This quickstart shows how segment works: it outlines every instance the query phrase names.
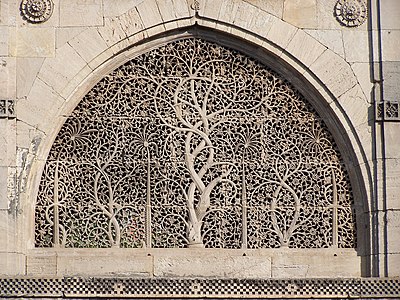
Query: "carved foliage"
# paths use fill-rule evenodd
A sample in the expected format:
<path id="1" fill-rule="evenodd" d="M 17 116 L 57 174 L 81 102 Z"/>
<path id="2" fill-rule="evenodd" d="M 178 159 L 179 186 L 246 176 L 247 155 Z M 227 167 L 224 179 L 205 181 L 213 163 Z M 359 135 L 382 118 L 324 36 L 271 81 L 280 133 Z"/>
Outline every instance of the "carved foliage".
<path id="1" fill-rule="evenodd" d="M 54 143 L 47 160 L 40 185 L 36 208 L 36 247 L 196 247 L 219 248 L 266 248 L 289 247 L 303 248 L 338 247 L 355 247 L 355 225 L 352 204 L 353 198 L 347 173 L 335 144 L 326 126 L 308 102 L 285 80 L 264 65 L 236 51 L 198 39 L 186 39 L 170 43 L 133 59 L 103 78 L 83 99 L 66 121 Z"/>

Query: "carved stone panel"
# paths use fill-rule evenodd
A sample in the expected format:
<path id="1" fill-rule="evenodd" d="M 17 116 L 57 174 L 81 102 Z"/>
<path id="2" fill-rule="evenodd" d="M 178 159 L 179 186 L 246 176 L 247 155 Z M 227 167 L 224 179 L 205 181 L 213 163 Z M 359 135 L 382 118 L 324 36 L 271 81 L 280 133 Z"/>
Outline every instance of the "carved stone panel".
<path id="1" fill-rule="evenodd" d="M 355 247 L 355 216 L 353 212 L 353 196 L 347 172 L 334 140 L 323 121 L 309 103 L 289 82 L 261 63 L 237 51 L 196 38 L 191 38 L 172 42 L 134 58 L 107 75 L 89 91 L 66 121 L 58 135 L 49 154 L 41 180 L 36 207 L 36 247 L 173 247 L 246 248 L 250 249 L 287 247 L 298 248 Z"/>

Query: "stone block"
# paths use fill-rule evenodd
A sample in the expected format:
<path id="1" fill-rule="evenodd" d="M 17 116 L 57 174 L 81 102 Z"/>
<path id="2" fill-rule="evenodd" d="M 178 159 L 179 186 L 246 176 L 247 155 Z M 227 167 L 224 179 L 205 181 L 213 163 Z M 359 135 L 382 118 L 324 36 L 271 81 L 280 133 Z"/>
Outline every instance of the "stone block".
<path id="1" fill-rule="evenodd" d="M 26 259 L 24 255 L 22 254 L 14 253 L 0 252 L 0 275 L 13 276 L 25 275 L 25 263 Z"/>
<path id="2" fill-rule="evenodd" d="M 382 61 L 400 61 L 400 30 L 382 30 L 381 32 L 382 44 Z"/>
<path id="3" fill-rule="evenodd" d="M 349 65 L 342 59 L 336 54 L 332 51 L 328 49 L 310 66 L 311 71 L 322 81 L 331 92 L 334 96 L 338 97 L 356 85 L 357 81 L 353 72 Z"/>
<path id="4" fill-rule="evenodd" d="M 165 22 L 169 22 L 170 21 L 175 20 L 176 16 L 174 9 L 173 10 L 174 5 L 174 1 L 172 0 L 156 0 L 158 5 L 162 20 Z"/>
<path id="5" fill-rule="evenodd" d="M 163 23 L 159 8 L 156 1 L 154 0 L 147 0 L 137 5 L 137 10 L 139 14 L 145 28 L 147 28 Z"/>
<path id="6" fill-rule="evenodd" d="M 78 35 L 68 42 L 83 59 L 87 62 L 89 62 L 101 53 L 106 50 L 108 46 L 97 30 L 97 29 L 93 28 L 89 28 L 83 32 Z"/>
<path id="7" fill-rule="evenodd" d="M 0 121 L 0 166 L 15 166 L 16 134 L 17 136 L 16 127 L 16 123 L 15 119 L 6 119 L 2 118 Z"/>
<path id="8" fill-rule="evenodd" d="M 270 278 L 271 274 L 271 261 L 269 257 L 251 256 L 232 256 L 226 255 L 222 256 L 216 255 L 208 255 L 203 257 L 191 256 L 172 256 L 168 257 L 162 256 L 155 256 L 154 263 L 154 276 L 159 277 L 202 277 L 225 278 L 244 278 L 249 279 L 266 278 Z"/>
<path id="9" fill-rule="evenodd" d="M 315 39 L 303 31 L 302 30 L 298 30 L 286 48 L 286 50 L 292 55 L 297 58 L 300 62 L 306 66 L 310 66 L 327 48 L 320 43 Z"/>
<path id="10" fill-rule="evenodd" d="M 386 152 L 382 153 L 382 149 L 378 149 L 378 153 L 377 154 L 378 158 L 395 159 L 400 158 L 400 123 L 394 122 L 385 122 L 384 127 L 384 136 L 383 138 L 380 125 L 377 126 L 377 140 L 380 141 L 384 138 L 385 146 L 385 151 Z"/>
<path id="11" fill-rule="evenodd" d="M 186 18 L 194 15 L 195 11 L 189 4 L 190 4 L 190 2 L 186 0 L 174 0 L 173 3 L 173 8 L 175 15 L 177 19 Z"/>
<path id="12" fill-rule="evenodd" d="M 187 18 L 194 15 L 194 11 L 190 6 L 186 0 L 156 0 L 162 18 L 165 23 L 173 21 L 177 19 L 186 18 Z"/>
<path id="13" fill-rule="evenodd" d="M 315 28 L 317 25 L 317 13 L 316 0 L 284 0 L 283 20 L 297 27 L 302 28 Z"/>
<path id="14" fill-rule="evenodd" d="M 16 60 L 16 67 L 17 73 L 16 80 L 17 98 L 26 97 L 29 93 L 41 67 L 44 61 L 44 58 L 19 58 L 19 56 Z"/>
<path id="15" fill-rule="evenodd" d="M 8 180 L 7 182 L 8 176 L 8 167 L 4 166 L 0 166 L 0 210 L 4 209 L 4 210 L 8 209 L 8 199 L 7 194 L 8 190 L 7 186 Z M 1 146 L 1 141 L 2 139 L 0 137 L 0 144 Z M 0 148 L 0 153 L 2 153 L 2 151 Z M 1 240 L 5 241 L 4 240 L 4 239 L 0 239 Z M 0 130 L 0 134 L 1 136 L 1 132 Z M 7 243 L 3 243 L 1 244 L 5 244 Z M 0 231 L 2 230 L 1 228 Z M 1 236 L 1 232 L 0 234 Z"/>
<path id="16" fill-rule="evenodd" d="M 253 23 L 253 19 L 257 13 L 258 9 L 257 7 L 246 2 L 244 2 L 240 3 L 240 4 L 235 17 L 232 23 L 244 29 L 248 29 L 249 25 Z"/>
<path id="17" fill-rule="evenodd" d="M 383 67 L 384 89 L 384 100 L 395 101 L 400 101 L 400 61 L 397 62 L 393 61 L 391 62 L 383 62 Z"/>
<path id="18" fill-rule="evenodd" d="M 272 261 L 272 278 L 307 278 L 357 277 L 361 276 L 360 269 L 361 259 L 354 250 L 344 251 L 338 249 L 337 251 L 327 251 L 311 249 L 305 249 L 301 251 L 289 253 L 285 252 L 273 256 Z"/>
<path id="19" fill-rule="evenodd" d="M 103 11 L 102 0 L 69 0 L 67 1 L 60 1 L 60 27 L 79 26 L 103 26 Z"/>
<path id="20" fill-rule="evenodd" d="M 41 253 L 37 253 L 32 255 L 27 255 L 27 263 L 26 261 L 27 269 L 27 276 L 47 276 L 56 275 L 57 271 L 57 260 L 56 253 L 54 252 L 42 251 Z"/>
<path id="21" fill-rule="evenodd" d="M 65 45 L 66 43 L 87 29 L 87 27 L 58 27 L 55 32 L 56 36 L 56 49 L 58 49 Z"/>
<path id="22" fill-rule="evenodd" d="M 56 50 L 56 57 L 52 58 L 46 59 L 38 75 L 38 77 L 55 91 L 59 94 L 61 94 L 63 90 L 73 78 L 81 69 L 85 67 L 86 63 L 80 55 L 68 44 L 67 44 L 60 48 Z"/>
<path id="23" fill-rule="evenodd" d="M 273 43 L 281 47 L 282 48 L 286 48 L 290 41 L 293 37 L 298 29 L 290 24 L 279 19 L 274 19 L 270 29 L 265 37 Z"/>
<path id="24" fill-rule="evenodd" d="M 339 30 L 303 30 L 307 33 L 313 37 L 326 47 L 334 52 L 344 58 L 344 50 L 342 36 L 342 32 Z"/>
<path id="25" fill-rule="evenodd" d="M 400 253 L 393 253 L 388 255 L 388 276 L 391 277 L 400 277 Z"/>
<path id="26" fill-rule="evenodd" d="M 117 249 L 118 251 L 114 251 L 110 249 L 80 249 L 83 251 L 68 249 L 64 252 L 59 252 L 57 259 L 57 275 L 64 276 L 86 276 L 90 275 L 103 276 L 150 276 L 152 272 L 152 256 L 141 256 L 138 255 L 134 256 L 125 249 Z"/>
<path id="27" fill-rule="evenodd" d="M 381 175 L 385 174 L 385 178 L 382 177 L 378 179 L 378 195 L 382 197 L 385 195 L 385 205 L 387 209 L 400 209 L 400 159 L 388 159 L 384 160 L 385 164 L 383 164 L 383 160 L 379 159 L 377 166 Z M 380 209 L 385 209 L 381 203 Z M 382 172 L 384 167 L 384 173 Z"/>
<path id="28" fill-rule="evenodd" d="M 380 2 L 381 3 L 380 7 L 381 19 L 381 28 L 384 29 L 400 29 L 400 2 L 397 0 L 387 0 Z"/>
<path id="29" fill-rule="evenodd" d="M 17 100 L 17 108 L 19 119 L 20 120 L 47 133 L 52 130 L 54 125 L 52 121 L 57 114 L 58 109 L 60 108 L 64 101 L 60 96 L 54 93 L 52 89 L 41 80 L 37 79 L 34 84 L 28 97 Z"/>
<path id="30" fill-rule="evenodd" d="M 367 124 L 369 120 L 373 119 L 373 112 L 372 114 L 371 106 L 365 98 L 365 96 L 359 85 L 356 85 L 339 97 L 338 102 L 343 109 L 346 115 L 350 120 L 353 126 L 357 127 L 362 124 Z"/>
<path id="31" fill-rule="evenodd" d="M 283 10 L 284 2 L 281 0 L 271 0 L 267 1 L 263 0 L 243 0 L 254 5 L 261 9 L 261 10 L 278 17 L 278 18 L 282 18 L 283 14 Z"/>
<path id="32" fill-rule="evenodd" d="M 0 56 L 7 56 L 9 51 L 8 49 L 9 45 L 9 27 L 7 26 L 0 26 Z"/>
<path id="33" fill-rule="evenodd" d="M 247 28 L 250 31 L 263 37 L 265 37 L 269 30 L 270 30 L 270 26 L 273 24 L 272 20 L 275 19 L 273 16 L 266 12 L 262 10 L 256 10 L 253 17 L 250 22 Z"/>
<path id="34" fill-rule="evenodd" d="M 388 208 L 391 210 L 388 210 L 386 215 L 387 223 L 387 238 L 388 242 L 387 247 L 387 251 L 390 255 L 390 253 L 400 254 L 400 209 L 392 209 Z M 400 187 L 399 182 L 400 184 L 400 177 L 397 181 L 398 191 L 397 195 L 400 195 Z M 400 196 L 396 199 L 400 202 Z"/>
<path id="35" fill-rule="evenodd" d="M 214 20 L 218 20 L 219 15 L 223 1 L 207 0 L 203 1 L 200 1 L 200 4 L 199 15 L 204 16 L 205 16 Z"/>
<path id="36" fill-rule="evenodd" d="M 222 4 L 219 12 L 218 19 L 220 21 L 228 23 L 233 23 L 233 22 L 238 11 L 240 5 L 240 1 L 228 0 L 222 0 Z"/>
<path id="37" fill-rule="evenodd" d="M 55 53 L 55 28 L 39 27 L 20 27 L 15 30 L 17 31 L 12 31 L 11 37 L 10 50 L 11 55 L 21 57 L 54 57 Z"/>
<path id="38" fill-rule="evenodd" d="M 373 84 L 371 81 L 371 67 L 369 63 L 352 63 L 351 67 L 362 89 L 364 94 L 370 103 L 372 103 L 371 95 L 372 87 L 373 89 Z M 386 86 L 386 81 L 385 84 Z"/>
<path id="39" fill-rule="evenodd" d="M 15 226 L 16 226 L 14 217 L 10 214 L 8 210 L 4 209 L 0 209 L 0 242 L 1 240 L 0 247 L 0 253 L 14 252 L 16 251 L 15 244 Z M 1 267 L 0 268 L 0 274 L 1 272 Z M 1 261 L 0 264 L 1 265 Z"/>
<path id="40" fill-rule="evenodd" d="M 351 63 L 352 62 L 369 62 L 369 31 L 343 31 L 343 41 L 345 56 L 346 61 Z"/>
<path id="41" fill-rule="evenodd" d="M 103 1 L 104 9 L 104 17 L 108 18 L 109 17 L 116 17 L 121 15 L 125 13 L 136 6 L 137 5 L 145 1 L 146 0 L 117 0 L 119 1 L 111 0 L 105 0 Z"/>
<path id="42" fill-rule="evenodd" d="M 16 93 L 16 59 L 13 57 L 0 57 L 0 99 L 15 99 Z"/>

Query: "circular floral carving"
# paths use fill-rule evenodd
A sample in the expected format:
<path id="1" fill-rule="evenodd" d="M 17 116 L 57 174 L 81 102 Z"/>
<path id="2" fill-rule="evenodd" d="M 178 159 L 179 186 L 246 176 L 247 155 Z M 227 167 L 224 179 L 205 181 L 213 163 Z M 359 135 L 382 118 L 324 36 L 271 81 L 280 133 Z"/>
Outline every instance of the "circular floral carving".
<path id="1" fill-rule="evenodd" d="M 365 2 L 362 0 L 339 0 L 335 6 L 335 15 L 338 22 L 345 26 L 350 27 L 356 27 L 361 25 L 365 22 L 367 15 L 367 8 Z"/>
<path id="2" fill-rule="evenodd" d="M 54 4 L 51 0 L 23 0 L 20 7 L 21 9 L 21 14 L 24 19 L 31 23 L 41 23 L 47 21 L 51 16 L 53 12 L 53 8 Z"/>

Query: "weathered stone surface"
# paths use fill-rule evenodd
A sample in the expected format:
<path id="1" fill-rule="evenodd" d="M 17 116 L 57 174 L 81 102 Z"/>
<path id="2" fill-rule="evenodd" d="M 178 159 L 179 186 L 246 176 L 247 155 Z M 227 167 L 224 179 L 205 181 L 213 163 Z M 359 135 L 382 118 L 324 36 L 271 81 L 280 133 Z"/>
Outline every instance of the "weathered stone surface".
<path id="1" fill-rule="evenodd" d="M 364 94 L 370 103 L 371 101 L 372 103 L 371 95 L 373 84 L 371 78 L 371 67 L 369 63 L 352 63 L 351 67 L 362 89 Z"/>
<path id="2" fill-rule="evenodd" d="M 56 49 L 58 49 L 65 45 L 66 43 L 87 29 L 87 27 L 58 27 L 60 28 L 56 28 L 56 33 L 55 31 L 56 37 Z"/>
<path id="3" fill-rule="evenodd" d="M 229 23 L 232 23 L 238 11 L 240 5 L 240 1 L 228 0 L 222 0 L 222 4 L 220 8 L 218 19 L 218 20 Z"/>
<path id="4" fill-rule="evenodd" d="M 344 93 L 357 84 L 355 76 L 350 67 L 346 62 L 342 60 L 333 52 L 327 49 L 310 67 L 311 71 L 322 80 L 327 87 L 331 91 L 334 96 L 338 97 Z"/>
<path id="5" fill-rule="evenodd" d="M 55 28 L 28 27 L 19 27 L 16 31 L 12 31 L 12 35 L 10 47 L 10 51 L 13 56 L 24 57 L 53 57 L 55 54 Z"/>
<path id="6" fill-rule="evenodd" d="M 9 51 L 8 49 L 9 45 L 9 27 L 5 26 L 0 26 L 0 56 L 7 56 Z"/>
<path id="7" fill-rule="evenodd" d="M 263 0 L 245 0 L 245 1 L 254 5 L 260 8 L 260 9 L 280 18 L 282 18 L 283 12 L 283 8 L 284 2 L 281 0 L 271 0 L 267 1 Z"/>
<path id="8" fill-rule="evenodd" d="M 17 91 L 17 98 L 26 97 L 29 93 L 35 80 L 38 73 L 44 62 L 44 58 L 19 58 L 19 56 L 16 60 L 17 75 L 16 79 Z"/>
<path id="9" fill-rule="evenodd" d="M 47 132 L 53 128 L 52 124 L 46 121 L 58 111 L 64 101 L 59 95 L 55 94 L 53 90 L 41 80 L 37 78 L 30 93 L 27 98 L 22 98 L 17 101 L 17 109 L 19 120 L 20 120 L 40 129 L 45 132 Z M 42 101 L 46 98 L 46 102 Z"/>
<path id="10" fill-rule="evenodd" d="M 298 29 L 294 26 L 290 25 L 290 24 L 279 19 L 275 19 L 272 24 L 270 29 L 266 35 L 266 38 L 276 44 L 282 48 L 286 48 L 288 44 L 295 34 Z"/>
<path id="11" fill-rule="evenodd" d="M 369 34 L 367 31 L 343 31 L 343 41 L 345 56 L 347 62 L 369 62 L 369 40 L 368 42 Z M 354 45 L 358 45 L 359 46 L 355 49 Z"/>
<path id="12" fill-rule="evenodd" d="M 161 23 L 163 22 L 158 5 L 157 4 L 156 0 L 147 0 L 143 2 L 139 4 L 138 4 L 136 8 L 145 27 L 148 28 Z"/>
<path id="13" fill-rule="evenodd" d="M 382 16 L 380 22 L 381 20 L 381 28 L 383 29 L 396 30 L 400 29 L 400 2 L 397 0 L 386 0 L 380 2 L 380 12 Z"/>
<path id="14" fill-rule="evenodd" d="M 25 275 L 25 259 L 26 261 L 25 255 L 17 253 L 12 253 L 0 252 L 0 275 L 12 276 Z"/>
<path id="15" fill-rule="evenodd" d="M 150 256 L 134 256 L 128 251 L 113 251 L 110 249 L 81 249 L 85 251 L 72 250 L 57 254 L 57 275 L 73 275 L 82 276 L 94 274 L 97 274 L 101 276 L 150 276 L 152 272 L 152 264 L 153 258 Z"/>
<path id="16" fill-rule="evenodd" d="M 399 277 L 400 275 L 400 253 L 392 253 L 388 255 L 388 264 L 389 268 L 388 272 L 388 276 L 397 277 Z"/>
<path id="17" fill-rule="evenodd" d="M 296 33 L 286 48 L 286 50 L 300 61 L 306 66 L 310 66 L 327 48 L 320 43 L 312 37 L 303 31 L 297 31 Z"/>
<path id="18" fill-rule="evenodd" d="M 106 43 L 99 33 L 96 28 L 89 28 L 83 32 L 78 35 L 68 42 L 83 59 L 87 62 L 89 62 L 97 56 L 102 52 L 106 50 L 108 47 Z"/>
<path id="19" fill-rule="evenodd" d="M 146 1 L 144 0 L 120 0 L 116 1 L 112 0 L 105 0 L 103 1 L 104 5 L 104 17 L 114 17 L 122 15 L 142 2 Z"/>
<path id="20" fill-rule="evenodd" d="M 283 20 L 291 24 L 300 28 L 315 28 L 317 25 L 317 13 L 316 0 L 284 0 Z"/>
<path id="21" fill-rule="evenodd" d="M 16 59 L 13 57 L 0 57 L 0 99 L 15 99 L 16 93 Z"/>
<path id="22" fill-rule="evenodd" d="M 60 27 L 79 26 L 99 26 L 103 25 L 103 6 L 101 0 L 70 0 L 66 1 L 60 1 Z"/>
<path id="23" fill-rule="evenodd" d="M 383 68 L 384 88 L 385 88 L 384 93 L 384 100 L 389 101 L 400 101 L 400 61 L 394 61 L 392 62 L 383 62 L 382 64 Z"/>
<path id="24" fill-rule="evenodd" d="M 154 263 L 154 276 L 159 277 L 203 277 L 226 278 L 271 278 L 271 261 L 269 257 L 257 256 L 229 256 L 211 255 L 206 257 L 188 256 L 170 256 L 172 257 L 155 256 Z"/>
<path id="25" fill-rule="evenodd" d="M 11 166 L 15 165 L 15 161 L 16 137 L 17 136 L 16 125 L 15 119 L 0 119 L 0 166 Z"/>
<path id="26" fill-rule="evenodd" d="M 383 137 L 381 128 L 382 124 L 377 126 L 377 140 L 380 141 L 384 138 L 385 145 L 384 150 L 384 154 L 379 147 L 377 154 L 378 158 L 392 159 L 396 159 L 400 158 L 400 153 L 399 148 L 397 143 L 400 139 L 400 123 L 394 122 L 386 122 L 383 124 L 384 128 L 384 137 Z"/>
<path id="27" fill-rule="evenodd" d="M 400 61 L 400 30 L 382 30 L 382 60 L 385 61 Z"/>
<path id="28" fill-rule="evenodd" d="M 27 275 L 33 275 L 48 276 L 57 274 L 57 258 L 55 252 L 48 252 L 44 250 L 39 253 L 32 255 L 27 255 Z"/>
<path id="29" fill-rule="evenodd" d="M 313 37 L 326 47 L 334 52 L 344 58 L 344 50 L 342 38 L 342 32 L 339 30 L 314 30 L 306 29 L 304 31 Z"/>
<path id="30" fill-rule="evenodd" d="M 0 166 L 0 210 L 3 209 L 8 209 L 7 185 L 8 181 L 8 167 L 6 166 Z M 6 232 L 8 228 L 1 228 L 0 231 L 0 235 L 4 234 L 4 232 Z M 2 141 L 5 139 L 1 136 L 1 132 L 0 135 L 0 146 Z M 0 153 L 3 153 L 1 147 L 0 149 Z M 0 130 L 1 128 L 1 121 L 0 123 Z M 3 245 L 6 243 L 2 243 Z M 3 240 L 4 242 L 4 239 L 0 239 Z"/>
<path id="31" fill-rule="evenodd" d="M 344 110 L 346 114 L 352 121 L 352 126 L 358 126 L 362 124 L 367 124 L 369 120 L 373 119 L 373 112 L 370 105 L 367 101 L 363 92 L 360 87 L 360 86 L 356 85 L 340 96 L 338 101 L 341 106 Z"/>
<path id="32" fill-rule="evenodd" d="M 48 85 L 56 92 L 60 94 L 63 90 L 73 78 L 81 69 L 85 67 L 86 63 L 82 57 L 68 44 L 56 50 L 56 57 L 46 59 L 38 75 L 39 78 Z M 68 67 L 65 65 L 68 64 Z"/>
<path id="33" fill-rule="evenodd" d="M 287 252 L 275 255 L 272 259 L 272 277 L 275 278 L 299 277 L 297 278 L 312 277 L 323 277 L 327 278 L 338 277 L 356 277 L 360 276 L 360 260 L 355 251 L 343 251 L 338 249 L 336 252 L 331 251 L 327 251 L 325 255 L 321 251 L 317 254 L 314 249 L 309 249 L 302 252 L 292 253 L 288 254 Z"/>
<path id="34" fill-rule="evenodd" d="M 392 209 L 388 211 L 386 216 L 387 224 L 387 253 L 393 253 L 400 254 L 400 208 L 396 209 Z M 397 187 L 397 195 L 400 195 L 400 177 L 396 177 L 399 178 L 395 181 L 388 182 L 390 186 L 394 188 Z M 400 163 L 397 163 L 397 168 L 400 169 Z"/>

